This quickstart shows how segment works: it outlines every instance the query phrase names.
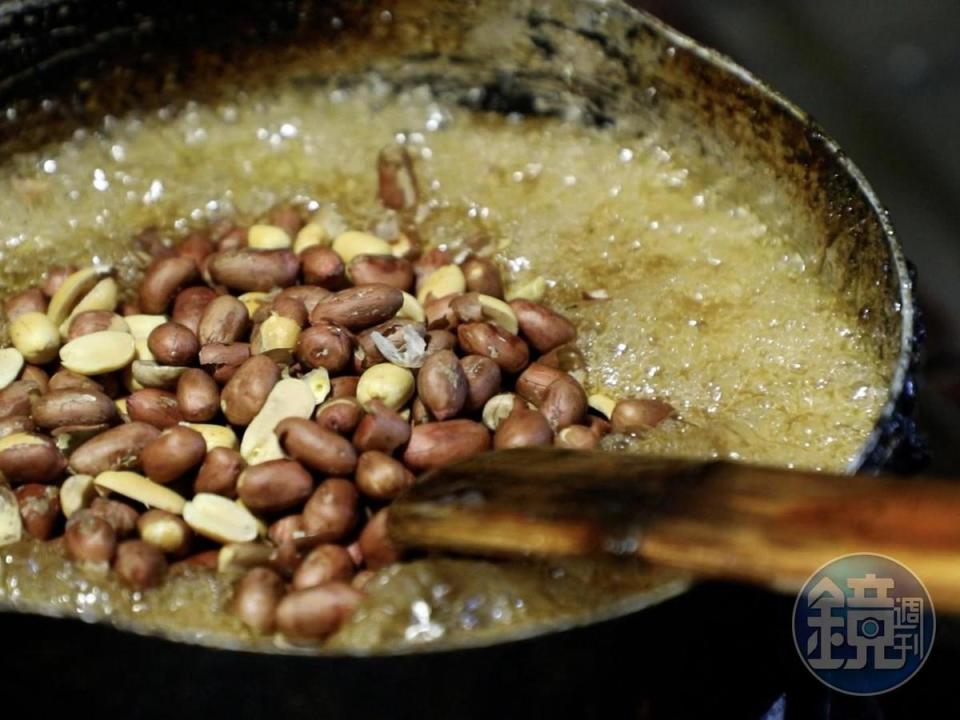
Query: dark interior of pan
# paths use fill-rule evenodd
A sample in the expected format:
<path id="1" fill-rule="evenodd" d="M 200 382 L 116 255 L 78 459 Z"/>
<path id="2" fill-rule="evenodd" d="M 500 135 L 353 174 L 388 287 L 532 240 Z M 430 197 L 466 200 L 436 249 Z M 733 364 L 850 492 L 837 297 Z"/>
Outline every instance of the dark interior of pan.
<path id="1" fill-rule="evenodd" d="M 910 419 L 917 333 L 910 272 L 883 209 L 859 171 L 803 113 L 728 60 L 623 4 L 582 0 L 348 2 L 248 0 L 158 3 L 135 0 L 109 4 L 79 0 L 35 0 L 0 5 L 0 150 L 5 156 L 61 137 L 108 114 L 175 104 L 185 99 L 214 100 L 251 86 L 293 76 L 301 83 L 350 83 L 375 71 L 398 87 L 430 86 L 435 92 L 465 105 L 503 113 L 562 115 L 572 106 L 586 122 L 602 126 L 631 113 L 650 113 L 703 128 L 704 136 L 734 146 L 742 160 L 772 168 L 777 188 L 815 229 L 821 245 L 811 249 L 825 280 L 857 310 L 888 370 L 889 399 L 856 464 L 863 468 L 900 467 L 915 456 Z M 73 662 L 55 653 L 70 643 L 96 653 L 108 669 L 142 684 L 142 700 L 100 698 L 101 708 L 157 714 L 143 699 L 149 691 L 160 704 L 165 690 L 211 714 L 257 714 L 273 708 L 304 715 L 319 701 L 345 711 L 391 694 L 407 695 L 404 707 L 454 707 L 465 691 L 523 686 L 543 708 L 564 700 L 563 680 L 605 674 L 605 683 L 625 681 L 624 670 L 597 661 L 597 652 L 619 657 L 627 643 L 666 642 L 666 629 L 698 612 L 696 594 L 640 614 L 544 637 L 417 658 L 316 658 L 230 653 L 121 633 L 105 628 L 23 617 L 2 620 L 36 663 L 64 666 Z M 65 697 L 84 697 L 91 670 L 64 679 Z M 510 672 L 532 660 L 558 679 L 547 690 L 538 674 Z M 263 684 L 262 698 L 230 694 L 231 685 Z M 195 670 L 211 690 L 198 700 L 188 686 Z M 3 662 L 7 678 L 23 677 L 23 662 Z M 376 694 L 364 695 L 376 676 L 381 678 Z M 757 597 L 717 595 L 755 604 Z M 683 662 L 675 649 L 664 663 Z M 653 654 L 640 663 L 649 669 Z"/>

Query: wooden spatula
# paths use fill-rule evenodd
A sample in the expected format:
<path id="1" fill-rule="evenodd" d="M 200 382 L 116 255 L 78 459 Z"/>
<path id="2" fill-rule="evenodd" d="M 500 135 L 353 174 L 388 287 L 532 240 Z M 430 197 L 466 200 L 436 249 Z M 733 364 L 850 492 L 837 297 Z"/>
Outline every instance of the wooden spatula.
<path id="1" fill-rule="evenodd" d="M 600 554 L 632 555 L 649 562 L 690 571 L 698 575 L 759 584 L 781 592 L 795 592 L 818 567 L 843 554 L 865 552 L 886 555 L 906 565 L 924 582 L 938 609 L 960 611 L 960 484 L 941 480 L 832 475 L 732 464 L 653 460 L 630 454 L 531 448 L 488 453 L 431 472 L 390 507 L 388 526 L 392 539 L 408 547 L 497 556 L 562 556 Z"/>

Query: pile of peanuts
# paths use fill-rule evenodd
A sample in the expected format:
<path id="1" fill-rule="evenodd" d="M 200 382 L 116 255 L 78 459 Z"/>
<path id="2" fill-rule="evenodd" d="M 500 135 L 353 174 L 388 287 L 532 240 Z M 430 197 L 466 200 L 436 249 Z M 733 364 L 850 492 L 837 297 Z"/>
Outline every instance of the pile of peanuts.
<path id="1" fill-rule="evenodd" d="M 584 362 L 573 344 L 576 329 L 568 319 L 540 303 L 543 281 L 505 289 L 497 264 L 479 255 L 456 256 L 439 246 L 423 252 L 407 233 L 389 238 L 338 227 L 325 210 L 309 218 L 304 209 L 285 204 L 270 210 L 262 224 L 243 226 L 224 221 L 191 233 L 175 246 L 153 230 L 137 236 L 149 263 L 135 295 L 126 301 L 109 267 L 53 268 L 42 283 L 5 300 L 11 346 L 0 351 L 0 546 L 30 536 L 61 544 L 67 557 L 78 563 L 110 568 L 133 590 L 149 589 L 183 567 L 206 567 L 238 575 L 232 609 L 256 634 L 280 633 L 291 642 L 312 642 L 328 636 L 354 611 L 373 572 L 401 558 L 386 534 L 386 507 L 423 471 L 491 449 L 543 445 L 593 449 L 607 432 L 642 432 L 671 415 L 672 407 L 658 400 L 588 397 L 578 380 Z M 391 213 L 409 213 L 416 204 L 416 184 L 407 154 L 386 150 L 379 159 L 380 201 Z"/>

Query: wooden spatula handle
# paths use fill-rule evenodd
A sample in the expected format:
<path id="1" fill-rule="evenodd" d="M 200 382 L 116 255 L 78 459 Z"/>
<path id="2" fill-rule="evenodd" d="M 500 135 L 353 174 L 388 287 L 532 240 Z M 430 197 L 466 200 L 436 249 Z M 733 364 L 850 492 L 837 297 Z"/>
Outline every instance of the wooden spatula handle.
<path id="1" fill-rule="evenodd" d="M 537 555 L 632 554 L 651 562 L 686 570 L 702 575 L 757 583 L 782 591 L 795 591 L 820 566 L 841 555 L 864 552 L 886 555 L 906 565 L 924 581 L 938 608 L 960 610 L 960 484 L 941 480 L 842 476 L 723 463 L 704 464 L 650 460 L 625 454 L 528 449 L 487 454 L 435 472 L 390 508 L 390 532 L 399 541 L 410 545 L 488 554 Z"/>

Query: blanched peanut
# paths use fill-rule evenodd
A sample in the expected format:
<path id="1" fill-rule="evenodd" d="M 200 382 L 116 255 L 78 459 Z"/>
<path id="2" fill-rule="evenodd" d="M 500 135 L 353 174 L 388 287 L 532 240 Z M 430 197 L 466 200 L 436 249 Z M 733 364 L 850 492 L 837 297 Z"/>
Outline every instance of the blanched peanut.
<path id="1" fill-rule="evenodd" d="M 32 433 L 15 433 L 0 439 L 0 471 L 11 484 L 39 483 L 47 484 L 56 481 L 66 468 L 66 459 L 50 438 Z"/>
<path id="2" fill-rule="evenodd" d="M 598 393 L 588 396 L 588 406 L 601 414 L 609 420 L 616 406 L 616 401 L 606 395 Z"/>
<path id="3" fill-rule="evenodd" d="M 195 480 L 194 493 L 211 493 L 234 499 L 237 495 L 236 488 L 237 480 L 244 465 L 239 452 L 233 449 L 222 447 L 209 450 Z"/>
<path id="4" fill-rule="evenodd" d="M 398 496 L 401 492 L 415 483 L 416 479 L 415 475 L 400 462 L 385 453 L 377 451 L 363 452 L 358 461 L 356 471 L 356 482 L 359 489 L 365 496 L 378 500 L 389 500 Z"/>
<path id="5" fill-rule="evenodd" d="M 65 546 L 68 558 L 76 561 L 109 562 L 112 558 L 116 548 L 116 536 L 113 529 L 106 520 L 93 514 L 87 510 L 81 510 L 74 515 L 66 525 L 65 538 Z"/>
<path id="6" fill-rule="evenodd" d="M 553 441 L 553 432 L 546 418 L 540 412 L 524 409 L 520 409 L 515 411 L 499 424 L 494 437 L 494 448 L 498 450 L 512 448 L 541 446 L 550 445 Z"/>
<path id="7" fill-rule="evenodd" d="M 0 350 L 0 391 L 6 388 L 17 378 L 24 366 L 24 356 L 15 348 L 5 348 Z"/>
<path id="8" fill-rule="evenodd" d="M 314 548 L 305 558 L 294 574 L 291 585 L 294 590 L 301 590 L 306 588 L 315 587 L 330 581 L 349 581 L 356 570 L 349 554 L 343 547 L 333 544 L 321 544 Z"/>
<path id="9" fill-rule="evenodd" d="M 457 293 L 463 293 L 466 288 L 466 282 L 461 268 L 453 263 L 439 267 L 431 273 L 418 285 L 416 298 L 423 305 L 434 299 Z"/>
<path id="10" fill-rule="evenodd" d="M 175 492 L 135 472 L 123 471 L 106 471 L 95 476 L 94 483 L 97 488 L 108 490 L 140 503 L 176 514 L 182 513 L 185 499 Z"/>
<path id="11" fill-rule="evenodd" d="M 429 423 L 416 426 L 411 430 L 411 437 L 403 456 L 406 465 L 416 471 L 427 470 L 478 454 L 490 449 L 490 434 L 484 426 L 473 421 L 461 419 Z"/>
<path id="12" fill-rule="evenodd" d="M 541 276 L 537 276 L 532 278 L 512 284 L 505 292 L 505 299 L 510 302 L 518 299 L 536 302 L 542 300 L 546 292 L 547 286 L 546 280 Z"/>
<path id="13" fill-rule="evenodd" d="M 167 563 L 162 552 L 152 544 L 139 540 L 130 540 L 117 545 L 113 568 L 118 576 L 125 584 L 134 589 L 141 590 L 161 585 L 167 570 Z"/>
<path id="14" fill-rule="evenodd" d="M 329 475 L 349 475 L 354 472 L 357 462 L 357 455 L 351 443 L 340 435 L 322 428 L 311 420 L 296 417 L 283 419 L 276 427 L 276 433 L 283 448 L 289 455 L 312 470 Z"/>
<path id="15" fill-rule="evenodd" d="M 359 496 L 353 483 L 343 478 L 328 478 L 319 484 L 305 505 L 302 514 L 304 528 L 309 536 L 314 536 L 321 542 L 332 542 L 340 540 L 356 525 L 359 515 Z"/>
<path id="16" fill-rule="evenodd" d="M 272 225 L 251 225 L 248 231 L 248 246 L 253 249 L 262 250 L 273 250 L 289 248 L 293 245 L 290 235 L 283 228 Z"/>
<path id="17" fill-rule="evenodd" d="M 325 401 L 330 394 L 331 390 L 331 382 L 327 370 L 323 368 L 316 368 L 304 374 L 300 379 L 310 388 L 314 398 L 315 405 L 318 405 Z"/>
<path id="18" fill-rule="evenodd" d="M 390 409 L 398 409 L 407 403 L 413 395 L 415 382 L 413 375 L 409 370 L 389 363 L 382 363 L 373 366 L 366 370 L 361 376 L 357 386 L 357 400 L 365 409 L 375 400 L 379 400 Z"/>
<path id="19" fill-rule="evenodd" d="M 156 509 L 151 509 L 141 515 L 136 523 L 141 539 L 159 549 L 164 553 L 176 556 L 182 556 L 188 551 L 192 537 L 192 532 L 189 527 L 181 517 L 165 511 Z"/>
<path id="20" fill-rule="evenodd" d="M 75 306 L 60 327 L 61 333 L 72 324 L 72 318 L 84 313 L 98 311 L 105 311 L 112 314 L 117 307 L 118 297 L 118 287 L 116 281 L 109 276 L 100 280 Z"/>
<path id="21" fill-rule="evenodd" d="M 468 381 L 459 359 L 452 351 L 442 350 L 428 357 L 421 368 L 417 378 L 417 387 L 419 398 L 438 420 L 446 420 L 455 416 L 463 409 L 468 393 Z"/>
<path id="22" fill-rule="evenodd" d="M 576 338 L 576 330 L 573 324 L 568 319 L 543 305 L 528 300 L 516 299 L 510 302 L 510 306 L 516 314 L 520 331 L 530 344 L 540 353 L 546 353 L 557 347 L 568 343 Z"/>
<path id="23" fill-rule="evenodd" d="M 244 433 L 240 448 L 241 455 L 248 464 L 252 465 L 284 457 L 275 432 L 278 423 L 287 418 L 308 418 L 314 413 L 315 401 L 312 391 L 308 385 L 301 380 L 289 378 L 281 380 L 274 386 L 261 410 L 250 423 Z"/>
<path id="24" fill-rule="evenodd" d="M 287 460 L 272 460 L 255 465 L 250 466 L 241 472 L 237 484 L 238 495 L 246 507 L 255 512 L 275 512 L 289 509 L 303 503 L 313 492 L 313 479 L 299 462 Z"/>
<path id="25" fill-rule="evenodd" d="M 462 322 L 486 320 L 502 328 L 512 334 L 517 334 L 519 329 L 517 317 L 511 307 L 502 300 L 486 295 L 474 293 L 470 293 L 459 297 L 469 299 L 465 302 L 470 303 L 475 296 L 476 308 L 479 316 L 475 318 L 466 318 L 455 300 L 451 305 L 460 317 Z M 464 302 L 461 298 L 460 303 Z"/>
<path id="26" fill-rule="evenodd" d="M 251 320 L 255 324 L 262 322 L 268 314 L 269 308 L 277 295 L 273 292 L 267 292 L 255 291 L 242 294 L 237 299 L 244 305 Z"/>
<path id="27" fill-rule="evenodd" d="M 411 426 L 400 414 L 377 401 L 370 405 L 370 412 L 363 417 L 357 426 L 352 439 L 354 445 L 360 451 L 378 450 L 390 454 L 409 441 L 411 433 Z"/>
<path id="28" fill-rule="evenodd" d="M 60 333 L 55 324 L 50 320 L 48 316 L 40 312 L 33 311 L 18 315 L 9 325 L 10 338 L 14 346 L 26 361 L 36 364 L 44 364 L 54 359 L 60 347 Z"/>
<path id="29" fill-rule="evenodd" d="M 202 435 L 205 441 L 208 453 L 217 448 L 226 448 L 236 450 L 238 447 L 238 440 L 236 434 L 230 426 L 206 423 L 191 423 L 185 422 L 181 425 L 191 428 Z"/>
<path id="30" fill-rule="evenodd" d="M 371 234 L 357 231 L 349 231 L 341 234 L 333 241 L 332 250 L 340 257 L 344 264 L 350 263 L 353 258 L 359 255 L 391 255 L 391 248 L 387 242 Z"/>
<path id="31" fill-rule="evenodd" d="M 155 359 L 148 346 L 148 338 L 153 329 L 167 321 L 167 317 L 163 315 L 154 315 L 134 314 L 123 317 L 126 323 L 130 333 L 133 337 L 136 356 L 139 360 L 154 361 Z"/>
<path id="32" fill-rule="evenodd" d="M 129 368 L 129 372 L 125 379 L 128 389 L 134 391 L 145 388 L 156 388 L 168 390 L 174 390 L 180 378 L 187 368 L 183 366 L 174 366 L 162 365 L 154 361 L 134 360 Z"/>
<path id="33" fill-rule="evenodd" d="M 407 292 L 403 292 L 403 301 L 401 307 L 396 313 L 396 317 L 402 319 L 407 319 L 422 323 L 426 320 L 424 309 L 414 296 Z"/>
<path id="34" fill-rule="evenodd" d="M 221 543 L 231 543 L 250 542 L 258 536 L 258 523 L 256 518 L 244 507 L 222 496 L 206 493 L 199 493 L 186 503 L 182 513 L 184 520 L 195 533 Z"/>
<path id="35" fill-rule="evenodd" d="M 203 462 L 206 452 L 206 443 L 202 435 L 188 427 L 174 426 L 163 431 L 160 435 L 145 446 L 141 453 L 141 461 L 145 473 L 152 481 L 166 485 L 182 476 Z"/>
<path id="36" fill-rule="evenodd" d="M 302 227 L 297 234 L 293 244 L 293 250 L 298 255 L 302 255 L 305 250 L 312 247 L 322 246 L 326 243 L 330 242 L 330 238 L 322 226 L 318 224 L 308 223 Z"/>
<path id="37" fill-rule="evenodd" d="M 254 355 L 241 365 L 224 387 L 221 396 L 220 404 L 226 418 L 234 425 L 248 425 L 261 410 L 274 386 L 280 381 L 280 369 L 271 358 L 261 355 Z"/>
<path id="38" fill-rule="evenodd" d="M 52 296 L 47 311 L 47 315 L 54 327 L 59 328 L 86 294 L 92 290 L 99 280 L 101 275 L 106 272 L 107 268 L 86 267 L 71 274 L 63 279 Z"/>
<path id="39" fill-rule="evenodd" d="M 614 432 L 621 433 L 639 433 L 655 427 L 674 413 L 674 408 L 668 403 L 654 399 L 627 399 L 618 402 L 610 415 L 610 421 Z"/>
<path id="40" fill-rule="evenodd" d="M 60 349 L 61 364 L 71 371 L 84 375 L 100 375 L 124 368 L 134 360 L 135 350 L 133 335 L 125 332 L 109 331 L 102 331 L 85 335 L 69 342 Z"/>
<path id="41" fill-rule="evenodd" d="M 257 541 L 241 543 L 229 543 L 220 548 L 218 556 L 217 569 L 218 573 L 232 573 L 249 569 L 253 567 L 270 565 L 274 550 L 269 545 Z"/>
<path id="42" fill-rule="evenodd" d="M 13 543 L 20 541 L 23 531 L 22 522 L 16 497 L 13 491 L 7 486 L 0 484 L 0 548 Z"/>
<path id="43" fill-rule="evenodd" d="M 60 496 L 61 508 L 65 517 L 70 518 L 77 512 L 88 507 L 97 496 L 93 481 L 93 477 L 89 475 L 73 475 L 66 479 L 60 489 Z"/>
<path id="44" fill-rule="evenodd" d="M 259 634 L 268 634 L 273 632 L 276 626 L 276 609 L 285 593 L 285 587 L 282 578 L 273 570 L 263 567 L 257 567 L 249 570 L 235 587 L 232 605 L 233 611 L 247 627 Z"/>
<path id="45" fill-rule="evenodd" d="M 279 363 L 288 364 L 301 333 L 300 326 L 295 320 L 276 314 L 272 314 L 265 321 L 256 328 L 251 340 L 251 354 L 256 355 L 264 355 Z"/>

